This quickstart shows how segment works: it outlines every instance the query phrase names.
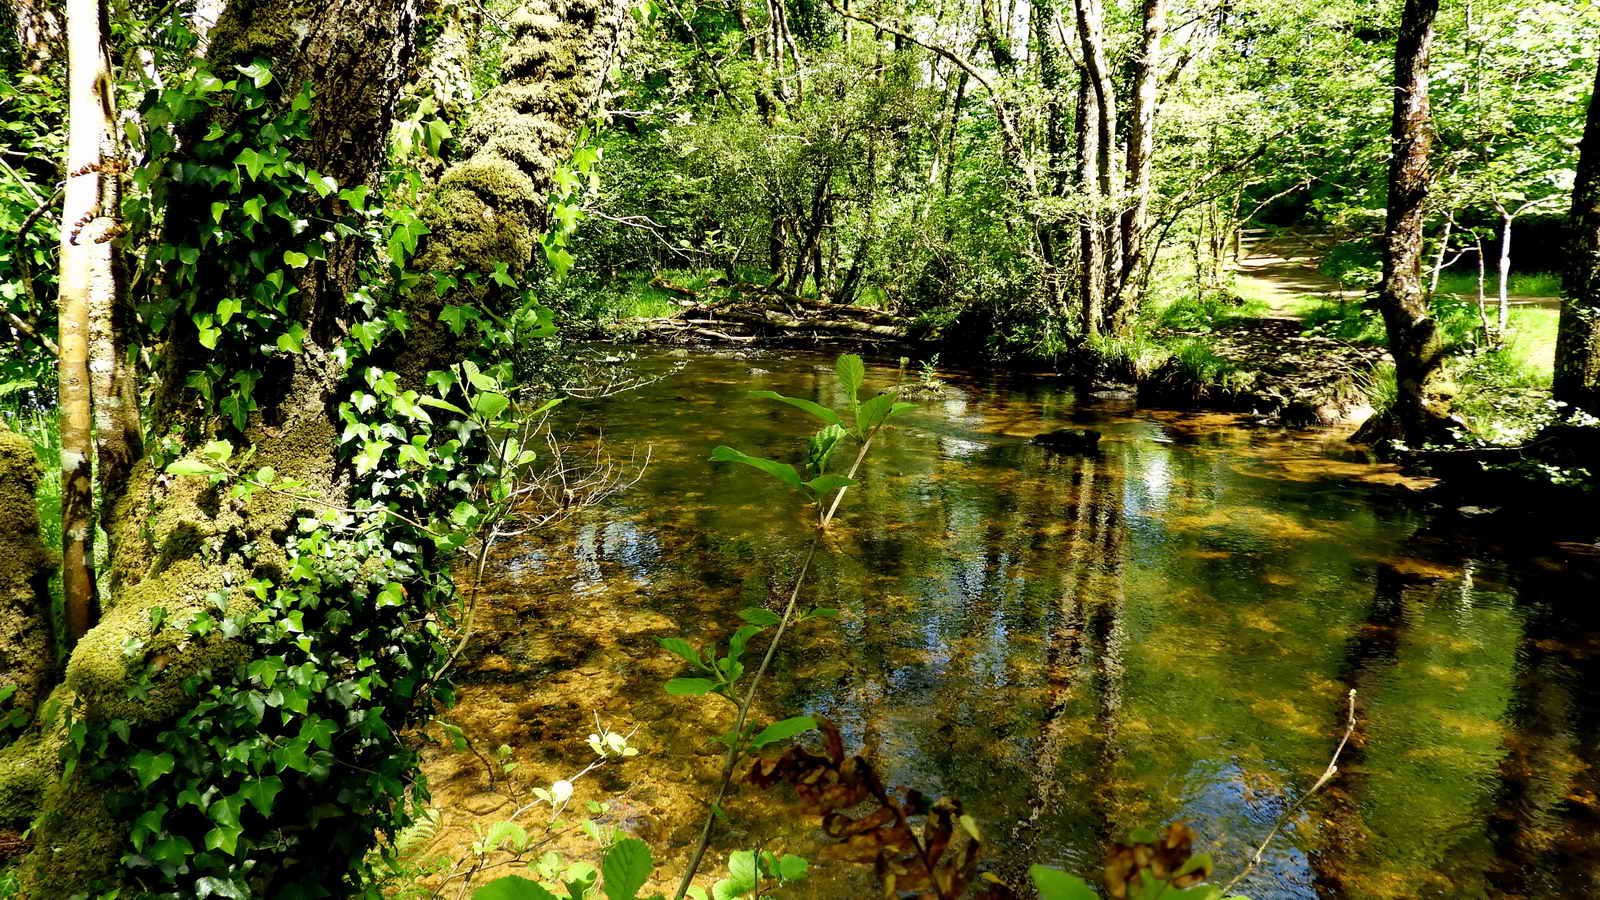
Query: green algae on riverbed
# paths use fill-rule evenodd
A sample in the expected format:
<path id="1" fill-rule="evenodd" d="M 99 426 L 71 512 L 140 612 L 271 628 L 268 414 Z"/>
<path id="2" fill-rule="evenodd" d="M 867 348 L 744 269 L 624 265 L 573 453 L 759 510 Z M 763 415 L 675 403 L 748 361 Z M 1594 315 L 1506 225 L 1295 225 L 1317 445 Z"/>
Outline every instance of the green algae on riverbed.
<path id="1" fill-rule="evenodd" d="M 1594 773 L 1600 709 L 1587 691 L 1600 625 L 1585 607 L 1596 583 L 1554 559 L 1521 562 L 1459 541 L 1411 502 L 1395 470 L 1369 464 L 1334 435 L 1248 428 L 1231 416 L 1136 410 L 1129 401 L 1082 401 L 1051 380 L 977 381 L 951 376 L 952 388 L 886 435 L 845 505 L 807 592 L 813 603 L 842 608 L 842 621 L 801 626 L 781 648 L 757 712 L 768 720 L 804 712 L 830 716 L 892 784 L 957 797 L 985 827 L 993 870 L 1015 883 L 1032 861 L 1094 874 L 1106 842 L 1135 827 L 1182 818 L 1194 825 L 1228 877 L 1325 765 L 1343 727 L 1346 691 L 1359 690 L 1359 724 L 1334 783 L 1287 826 L 1242 890 L 1254 897 L 1551 895 L 1594 892 L 1600 852 Z M 716 443 L 768 455 L 788 454 L 810 421 L 744 394 L 757 388 L 837 403 L 830 357 L 792 353 L 751 359 L 707 354 L 645 389 L 567 412 L 579 441 L 601 429 L 615 454 L 651 448 L 652 465 L 634 489 L 557 527 L 506 542 L 497 553 L 454 720 L 486 748 L 508 743 L 523 767 L 512 776 L 536 783 L 567 776 L 582 765 L 594 716 L 634 735 L 644 754 L 579 784 L 580 797 L 615 796 L 615 820 L 651 843 L 664 873 L 681 869 L 721 761 L 706 737 L 728 726 L 717 704 L 666 696 L 660 686 L 679 666 L 655 642 L 669 635 L 709 642 L 742 606 L 775 603 L 797 569 L 809 522 L 793 496 L 746 469 L 706 461 Z M 814 858 L 823 838 L 790 795 L 742 788 L 728 807 L 737 829 L 720 833 L 715 858 L 758 842 Z M 477 760 L 439 749 L 427 761 L 448 847 L 500 814 Z M 832 862 L 786 897 L 870 897 L 870 871 Z M 1097 455 L 1059 457 L 1025 441 L 1056 427 L 1092 427 L 1105 433 Z M 893 383 L 894 368 L 874 368 L 870 383 Z"/>

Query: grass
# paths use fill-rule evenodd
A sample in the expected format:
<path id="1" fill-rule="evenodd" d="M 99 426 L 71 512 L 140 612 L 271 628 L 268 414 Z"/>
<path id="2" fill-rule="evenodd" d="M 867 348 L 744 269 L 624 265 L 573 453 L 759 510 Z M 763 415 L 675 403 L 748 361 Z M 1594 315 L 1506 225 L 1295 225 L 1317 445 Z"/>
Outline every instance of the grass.
<path id="1" fill-rule="evenodd" d="M 1210 291 L 1203 294 L 1188 293 L 1177 296 L 1153 309 L 1153 322 L 1159 327 L 1186 330 L 1205 329 L 1234 320 L 1262 317 L 1271 311 L 1268 302 L 1260 296 L 1249 297 L 1229 292 Z"/>
<path id="2" fill-rule="evenodd" d="M 1514 273 L 1509 278 L 1509 296 L 1514 297 L 1555 297 L 1561 295 L 1561 282 L 1559 274 L 1547 272 Z M 1441 273 L 1437 291 L 1475 298 L 1477 294 L 1477 272 L 1457 271 L 1446 271 Z M 1497 272 L 1486 275 L 1484 290 L 1486 298 L 1492 299 L 1498 297 L 1499 279 Z"/>

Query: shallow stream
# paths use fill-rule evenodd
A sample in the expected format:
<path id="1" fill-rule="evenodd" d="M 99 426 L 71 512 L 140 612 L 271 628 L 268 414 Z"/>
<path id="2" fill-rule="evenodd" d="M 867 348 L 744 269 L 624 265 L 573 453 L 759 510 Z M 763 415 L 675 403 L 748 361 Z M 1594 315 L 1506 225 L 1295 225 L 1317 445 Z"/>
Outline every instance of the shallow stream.
<path id="1" fill-rule="evenodd" d="M 944 374 L 948 392 L 907 414 L 875 447 L 804 592 L 813 604 L 840 608 L 841 620 L 801 625 L 780 648 L 758 712 L 768 720 L 805 712 L 830 717 L 892 784 L 958 798 L 986 831 L 988 865 L 1010 881 L 1038 861 L 1094 877 L 1106 844 L 1131 828 L 1186 819 L 1229 877 L 1324 767 L 1345 728 L 1347 691 L 1357 689 L 1357 727 L 1333 783 L 1294 816 L 1240 891 L 1255 897 L 1600 896 L 1600 693 L 1600 586 L 1593 569 L 1547 545 L 1465 539 L 1466 516 L 1418 504 L 1405 480 L 1332 435 L 1252 427 L 1237 417 L 1137 409 L 1131 400 L 1079 398 L 1064 381 Z M 563 424 L 587 442 L 600 430 L 613 457 L 651 460 L 634 488 L 552 527 L 504 542 L 491 563 L 482 637 L 470 656 L 456 718 L 483 745 L 511 744 L 528 780 L 553 779 L 581 767 L 594 716 L 634 734 L 643 755 L 579 783 L 614 797 L 617 821 L 655 845 L 665 870 L 681 866 L 720 765 L 709 736 L 729 725 L 712 701 L 665 696 L 660 685 L 680 669 L 655 638 L 725 639 L 743 606 L 779 607 L 811 533 L 798 496 L 751 468 L 706 460 L 713 445 L 794 460 L 812 419 L 744 392 L 762 389 L 838 404 L 831 356 L 797 352 L 676 358 L 657 350 L 635 364 L 668 376 L 633 393 L 568 407 Z M 812 857 L 824 839 L 790 794 L 742 787 L 727 809 L 741 830 L 716 843 L 715 857 L 759 841 Z M 457 830 L 496 807 L 479 765 L 465 755 L 430 753 L 436 800 Z M 873 897 L 863 866 L 819 864 L 798 897 Z M 1027 443 L 1032 434 L 1059 427 L 1092 427 L 1105 434 L 1098 455 L 1057 455 Z M 893 365 L 870 368 L 869 385 L 888 386 L 903 377 Z"/>

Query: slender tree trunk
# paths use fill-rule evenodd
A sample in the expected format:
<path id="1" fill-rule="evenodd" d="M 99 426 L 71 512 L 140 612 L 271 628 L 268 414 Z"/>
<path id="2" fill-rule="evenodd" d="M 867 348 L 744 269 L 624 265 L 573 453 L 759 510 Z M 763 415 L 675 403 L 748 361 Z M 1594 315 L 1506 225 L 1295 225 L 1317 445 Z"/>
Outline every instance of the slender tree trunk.
<path id="1" fill-rule="evenodd" d="M 1382 283 L 1379 300 L 1388 336 L 1389 349 L 1395 360 L 1399 390 L 1395 410 L 1403 437 L 1414 446 L 1448 439 L 1449 407 L 1439 382 L 1444 355 L 1443 340 L 1429 310 L 1422 284 L 1423 224 L 1430 177 L 1431 117 L 1429 102 L 1429 57 L 1440 0 L 1406 0 L 1395 52 L 1395 75 Z"/>
<path id="2" fill-rule="evenodd" d="M 100 0 L 70 0 L 67 9 L 69 103 L 67 169 L 60 252 L 60 339 L 59 390 L 62 478 L 63 611 L 69 647 L 86 633 L 99 614 L 94 568 L 93 411 L 90 363 L 91 311 L 114 292 L 109 221 L 99 207 L 102 157 L 111 111 L 107 108 Z"/>
<path id="3" fill-rule="evenodd" d="M 118 135 L 118 118 L 112 85 L 110 60 L 104 39 L 106 25 L 103 21 L 99 51 L 101 76 L 95 82 L 98 109 L 104 114 L 97 130 L 100 142 L 97 192 L 99 215 L 79 236 L 79 241 L 95 240 L 89 299 L 89 365 L 94 426 L 95 456 L 99 490 L 100 519 L 106 524 L 125 490 L 133 465 L 144 454 L 135 367 L 134 314 L 127 300 L 124 265 L 110 241 L 121 230 L 121 170 L 125 164 Z"/>
<path id="4" fill-rule="evenodd" d="M 1074 0 L 1076 16 L 1085 72 L 1093 94 L 1094 105 L 1090 110 L 1095 116 L 1097 199 L 1093 213 L 1101 231 L 1100 243 L 1100 317 L 1106 313 L 1104 302 L 1109 293 L 1108 288 L 1122 268 L 1121 247 L 1117 226 L 1118 218 L 1109 207 L 1117 190 L 1117 158 L 1115 150 L 1117 100 L 1104 45 L 1104 8 L 1102 0 Z M 1101 322 L 1096 325 L 1096 332 L 1106 324 Z"/>
<path id="5" fill-rule="evenodd" d="M 1568 265 L 1564 274 L 1564 298 L 1558 330 L 1553 387 L 1555 400 L 1563 401 L 1594 416 L 1600 416 L 1600 70 L 1597 70 L 1595 87 L 1591 95 L 1569 217 Z"/>
<path id="6" fill-rule="evenodd" d="M 1509 298 L 1509 280 L 1511 264 L 1511 251 L 1512 229 L 1514 217 L 1510 212 L 1502 209 L 1502 232 L 1500 244 L 1498 298 L 1498 315 L 1497 322 L 1498 332 L 1502 340 L 1508 328 Z"/>
<path id="7" fill-rule="evenodd" d="M 1452 235 L 1455 222 L 1454 211 L 1446 211 L 1444 224 L 1441 229 L 1439 248 L 1430 278 L 1429 295 L 1436 293 Z"/>
<path id="8" fill-rule="evenodd" d="M 1089 208 L 1083 211 L 1080 225 L 1079 298 L 1080 329 L 1085 339 L 1099 336 L 1104 302 L 1104 275 L 1105 269 L 1101 229 L 1098 214 L 1101 203 L 1098 147 L 1100 118 L 1097 113 L 1097 100 L 1089 72 L 1086 67 L 1081 74 L 1076 113 L 1077 131 L 1077 180 Z"/>
<path id="9" fill-rule="evenodd" d="M 1133 80 L 1126 173 L 1129 201 L 1121 219 L 1122 265 L 1116 276 L 1116 282 L 1108 291 L 1119 309 L 1129 304 L 1129 299 L 1121 295 L 1132 273 L 1137 270 L 1143 258 L 1151 197 L 1156 116 L 1158 103 L 1160 48 L 1166 32 L 1167 0 L 1144 0 L 1142 37 Z"/>

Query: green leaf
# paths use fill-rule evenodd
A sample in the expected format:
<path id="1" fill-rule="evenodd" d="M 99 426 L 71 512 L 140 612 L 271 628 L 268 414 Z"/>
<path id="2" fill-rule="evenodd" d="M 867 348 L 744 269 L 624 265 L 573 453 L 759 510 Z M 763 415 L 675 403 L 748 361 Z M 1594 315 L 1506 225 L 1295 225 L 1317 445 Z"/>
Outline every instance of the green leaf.
<path id="1" fill-rule="evenodd" d="M 473 900 L 561 900 L 536 882 L 516 875 L 511 875 L 494 880 L 473 892 Z"/>
<path id="2" fill-rule="evenodd" d="M 1042 900 L 1098 900 L 1098 896 L 1083 879 L 1055 869 L 1035 864 L 1030 867 L 1029 874 Z"/>
<path id="3" fill-rule="evenodd" d="M 882 393 L 861 404 L 857 413 L 857 431 L 860 436 L 865 437 L 868 432 L 884 423 L 892 414 L 896 405 L 893 394 Z"/>
<path id="4" fill-rule="evenodd" d="M 769 390 L 749 392 L 751 396 L 764 399 L 769 399 L 784 403 L 807 412 L 827 424 L 834 425 L 842 425 L 843 421 L 834 410 L 806 399 L 785 396 Z"/>
<path id="5" fill-rule="evenodd" d="M 509 405 L 509 398 L 502 394 L 490 392 L 476 394 L 472 399 L 473 410 L 486 420 L 495 420 Z"/>
<path id="6" fill-rule="evenodd" d="M 184 476 L 212 475 L 220 471 L 212 466 L 200 460 L 189 457 L 185 457 L 170 463 L 165 470 L 168 474 Z"/>
<path id="7" fill-rule="evenodd" d="M 710 458 L 713 461 L 723 461 L 738 462 L 766 472 L 796 490 L 804 490 L 804 484 L 797 470 L 791 465 L 763 458 L 750 456 L 727 446 L 718 446 L 713 451 Z"/>
<path id="8" fill-rule="evenodd" d="M 204 841 L 207 850 L 221 850 L 231 856 L 237 854 L 237 841 L 243 829 L 237 825 L 219 826 L 212 829 L 206 834 Z"/>
<path id="9" fill-rule="evenodd" d="M 758 875 L 755 856 L 753 852 L 740 850 L 730 854 L 728 868 L 731 883 L 730 888 L 738 894 L 749 893 L 756 888 L 758 881 Z"/>
<path id="10" fill-rule="evenodd" d="M 641 840 L 630 838 L 615 843 L 606 853 L 602 862 L 603 890 L 609 900 L 635 900 L 638 890 L 646 883 L 653 868 L 653 861 L 648 846 Z"/>
<path id="11" fill-rule="evenodd" d="M 806 877 L 808 866 L 807 859 L 791 854 L 785 854 L 778 862 L 778 874 L 780 879 L 785 882 L 800 880 Z"/>
<path id="12" fill-rule="evenodd" d="M 806 489 L 819 499 L 825 498 L 839 488 L 856 484 L 854 480 L 840 475 L 826 474 L 804 482 Z"/>
<path id="13" fill-rule="evenodd" d="M 174 772 L 175 760 L 171 753 L 154 754 L 148 751 L 139 751 L 130 761 L 130 766 L 138 776 L 141 788 L 147 788 L 162 776 Z"/>
<path id="14" fill-rule="evenodd" d="M 778 625 L 781 621 L 781 616 L 767 609 L 756 607 L 751 607 L 738 612 L 738 616 L 744 621 L 753 625 L 764 626 Z"/>
<path id="15" fill-rule="evenodd" d="M 808 716 L 799 716 L 779 721 L 768 726 L 752 738 L 752 746 L 759 748 L 775 742 L 788 739 L 816 727 L 816 721 Z"/>
<path id="16" fill-rule="evenodd" d="M 698 667 L 704 668 L 704 663 L 698 651 L 686 641 L 680 638 L 660 638 L 657 643 L 664 649 Z"/>
<path id="17" fill-rule="evenodd" d="M 239 794 L 263 816 L 269 816 L 276 797 L 283 788 L 283 781 L 277 776 L 269 776 L 261 778 L 249 780 L 239 789 Z"/>
<path id="18" fill-rule="evenodd" d="M 836 362 L 836 371 L 839 378 L 852 403 L 856 402 L 861 387 L 864 382 L 865 374 L 865 367 L 861 358 L 855 354 L 842 354 Z"/>
<path id="19" fill-rule="evenodd" d="M 716 682 L 706 678 L 674 678 L 666 682 L 665 689 L 667 694 L 675 696 L 700 696 L 708 693 L 716 687 Z"/>
<path id="20" fill-rule="evenodd" d="M 285 250 L 282 255 L 284 263 L 292 268 L 297 269 L 303 268 L 309 263 L 310 258 L 307 254 L 291 250 Z"/>

